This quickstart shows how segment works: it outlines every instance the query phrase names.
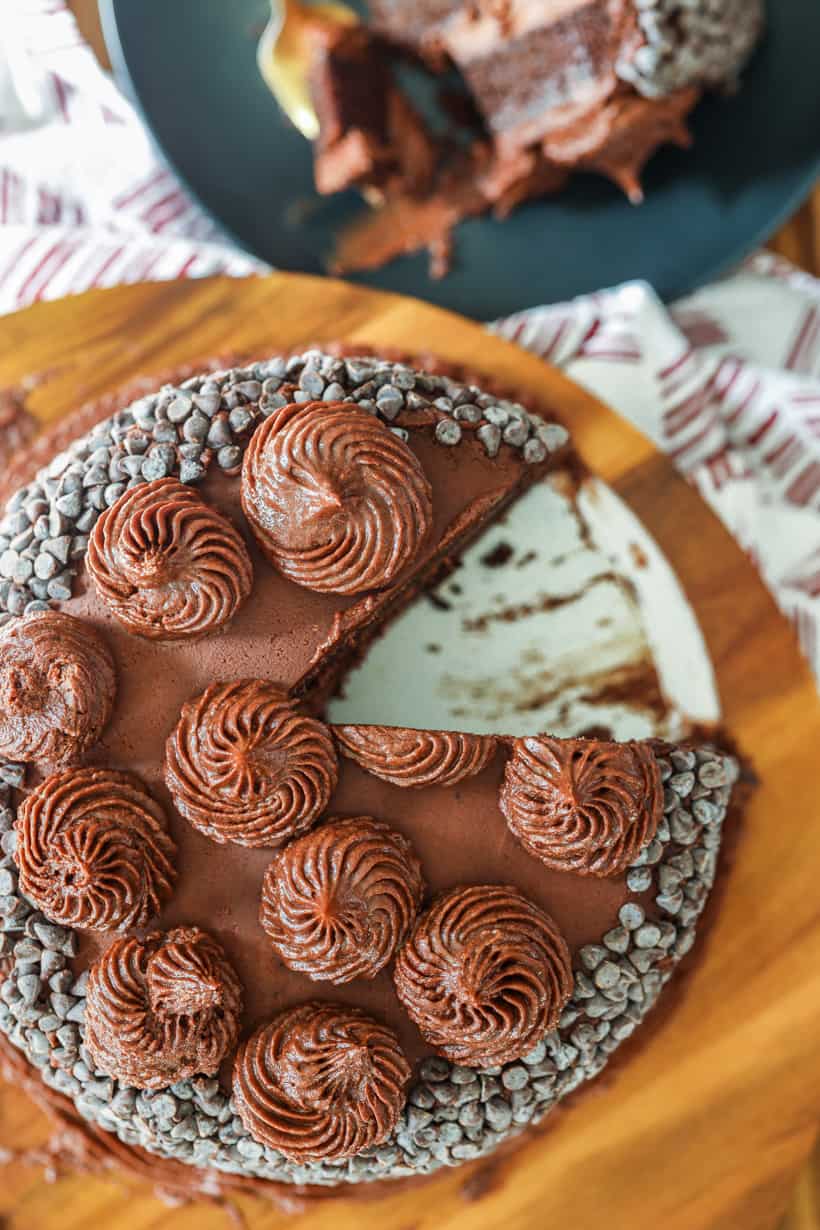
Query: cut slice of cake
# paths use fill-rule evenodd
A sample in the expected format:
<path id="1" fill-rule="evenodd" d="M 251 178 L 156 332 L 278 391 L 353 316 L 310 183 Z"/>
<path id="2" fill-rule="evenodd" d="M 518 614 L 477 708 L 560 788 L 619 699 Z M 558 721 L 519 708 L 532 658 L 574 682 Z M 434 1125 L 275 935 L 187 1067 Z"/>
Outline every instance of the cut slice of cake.
<path id="1" fill-rule="evenodd" d="M 561 189 L 572 171 L 590 171 L 610 177 L 635 204 L 642 199 L 641 171 L 657 149 L 666 144 L 689 145 L 687 116 L 706 90 L 732 88 L 759 39 L 763 23 L 763 0 L 736 0 L 716 7 L 710 0 L 541 0 L 478 0 L 435 0 L 409 5 L 400 0 L 370 0 L 369 27 L 344 28 L 317 46 L 310 81 L 321 132 L 316 149 L 316 182 L 320 193 L 354 185 L 367 187 L 369 201 L 385 208 L 385 216 L 364 217 L 340 237 L 335 266 L 339 270 L 377 267 L 398 254 L 429 246 L 438 272 L 446 270 L 448 235 L 457 221 L 492 209 L 500 218 L 524 200 Z M 438 141 L 402 92 L 385 44 L 418 57 L 435 74 L 453 66 L 459 71 L 484 130 L 480 137 L 460 132 L 447 142 Z"/>

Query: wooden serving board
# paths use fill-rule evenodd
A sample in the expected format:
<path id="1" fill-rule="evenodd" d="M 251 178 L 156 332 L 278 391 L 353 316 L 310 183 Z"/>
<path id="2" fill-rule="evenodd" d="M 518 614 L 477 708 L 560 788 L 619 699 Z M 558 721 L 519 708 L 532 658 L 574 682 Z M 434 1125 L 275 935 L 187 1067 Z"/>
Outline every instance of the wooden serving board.
<path id="1" fill-rule="evenodd" d="M 675 1007 L 612 1077 L 593 1086 L 545 1132 L 500 1164 L 476 1163 L 396 1194 L 366 1201 L 336 1200 L 312 1206 L 299 1217 L 302 1230 L 536 1230 L 655 1230 L 771 1230 L 786 1204 L 797 1170 L 812 1148 L 820 1106 L 820 917 L 816 900 L 820 865 L 820 792 L 816 767 L 820 736 L 820 704 L 791 629 L 776 611 L 753 567 L 695 493 L 643 436 L 555 370 L 466 320 L 410 300 L 307 277 L 275 276 L 238 283 L 224 279 L 114 289 L 32 308 L 0 321 L 0 387 L 17 384 L 32 373 L 49 373 L 28 399 L 31 409 L 45 423 L 139 375 L 231 349 L 259 354 L 334 339 L 436 353 L 529 390 L 568 421 L 582 456 L 642 518 L 677 571 L 701 623 L 717 673 L 727 725 L 761 777 L 717 917 Z M 104 1224 L 108 1230 L 208 1230 L 225 1226 L 225 1212 L 204 1206 L 167 1210 L 146 1187 L 76 1175 L 49 1186 L 36 1169 L 16 1164 L 0 1172 L 0 1221 L 6 1230 L 60 1230 Z M 19 1093 L 0 1090 L 0 1146 L 22 1148 L 47 1139 L 47 1121 Z M 286 1226 L 288 1215 L 252 1198 L 239 1201 L 253 1230 Z"/>

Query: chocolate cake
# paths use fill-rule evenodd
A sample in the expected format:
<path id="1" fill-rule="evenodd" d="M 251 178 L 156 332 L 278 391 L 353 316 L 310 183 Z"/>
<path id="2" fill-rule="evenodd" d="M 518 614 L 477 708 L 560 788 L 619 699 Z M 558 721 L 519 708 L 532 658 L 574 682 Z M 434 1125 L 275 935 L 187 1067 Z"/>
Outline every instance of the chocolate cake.
<path id="1" fill-rule="evenodd" d="M 642 199 L 640 172 L 649 158 L 663 144 L 689 145 L 686 117 L 706 90 L 732 88 L 759 38 L 763 22 L 763 0 L 517 0 L 430 0 L 409 4 L 402 0 L 369 0 L 369 27 L 339 29 L 317 47 L 309 78 L 321 129 L 316 151 L 316 183 L 321 193 L 353 185 L 367 187 L 370 201 L 387 202 L 385 218 L 366 218 L 341 238 L 336 263 L 338 270 L 378 266 L 401 252 L 432 245 L 443 268 L 441 248 L 456 220 L 492 209 L 502 217 L 522 201 L 560 189 L 574 170 L 597 172 L 614 180 L 635 204 Z M 458 68 L 484 129 L 468 148 L 435 138 L 400 91 L 391 69 L 390 47 L 419 56 L 431 72 Z"/>
<path id="2" fill-rule="evenodd" d="M 0 1047 L 7 1070 L 75 1129 L 82 1122 L 93 1157 L 127 1166 L 178 1192 L 317 1191 L 427 1175 L 503 1148 L 599 1072 L 642 1022 L 689 950 L 712 885 L 738 763 L 706 738 L 680 743 L 439 730 L 328 722 L 326 702 L 377 634 L 515 498 L 558 466 L 576 466 L 564 426 L 458 377 L 420 372 L 403 362 L 314 352 L 191 377 L 135 400 L 75 439 L 11 497 L 0 527 Z"/>

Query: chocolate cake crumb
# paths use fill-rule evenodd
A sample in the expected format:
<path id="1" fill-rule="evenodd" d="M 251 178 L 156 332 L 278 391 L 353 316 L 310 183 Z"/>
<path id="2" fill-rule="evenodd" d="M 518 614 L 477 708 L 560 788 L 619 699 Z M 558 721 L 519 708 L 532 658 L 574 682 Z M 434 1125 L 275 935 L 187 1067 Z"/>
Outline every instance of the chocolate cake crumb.
<path id="1" fill-rule="evenodd" d="M 492 568 L 502 567 L 514 556 L 514 549 L 511 544 L 504 542 L 500 542 L 490 551 L 481 557 L 481 562 L 485 567 Z"/>

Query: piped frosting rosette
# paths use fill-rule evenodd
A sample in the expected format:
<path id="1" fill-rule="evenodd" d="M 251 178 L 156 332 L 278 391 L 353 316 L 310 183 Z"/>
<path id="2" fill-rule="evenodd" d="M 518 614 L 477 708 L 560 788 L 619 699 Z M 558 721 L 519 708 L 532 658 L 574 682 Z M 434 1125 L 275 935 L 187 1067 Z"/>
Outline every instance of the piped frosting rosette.
<path id="1" fill-rule="evenodd" d="M 33 762 L 57 768 L 80 759 L 97 741 L 110 718 L 116 690 L 115 666 L 109 648 L 91 624 L 55 610 L 30 614 L 6 626 L 0 634 L 0 757 L 13 761 Z"/>
<path id="2" fill-rule="evenodd" d="M 102 513 L 90 537 L 86 561 L 91 578 L 104 603 L 129 632 L 149 639 L 170 641 L 200 637 L 225 625 L 250 593 L 253 578 L 251 562 L 243 538 L 225 517 L 207 505 L 195 490 L 170 477 L 137 486 L 125 492 L 112 507 Z"/>
<path id="3" fill-rule="evenodd" d="M 20 805 L 15 825 L 17 838 L 16 854 L 21 889 L 52 921 L 67 926 L 102 931 L 122 930 L 145 925 L 170 897 L 176 878 L 175 859 L 176 847 L 168 833 L 165 814 L 135 775 L 109 769 L 73 769 L 49 777 L 33 790 Z"/>
<path id="4" fill-rule="evenodd" d="M 569 949 L 551 918 L 512 887 L 497 885 L 457 887 L 441 894 L 418 922 L 410 938 L 398 955 L 393 978 L 399 999 L 427 1042 L 446 1058 L 464 1066 L 485 1067 L 509 1062 L 526 1054 L 555 1026 L 573 987 Z"/>
<path id="5" fill-rule="evenodd" d="M 417 458 L 408 445 L 370 413 L 348 402 L 293 404 L 273 413 L 255 432 L 245 454 L 242 476 L 242 505 L 252 529 L 268 559 L 286 578 L 317 592 L 352 595 L 389 586 L 417 554 L 432 525 L 432 491 Z"/>
<path id="6" fill-rule="evenodd" d="M 97 1068 L 139 1089 L 154 1089 L 200 1074 L 215 1075 L 223 1059 L 235 1048 L 239 1033 L 242 993 L 239 981 L 220 944 L 199 928 L 179 928 L 167 933 L 157 932 L 142 940 L 133 937 L 116 940 L 90 968 L 87 992 L 85 1042 Z"/>
<path id="7" fill-rule="evenodd" d="M 263 885 L 260 920 L 281 960 L 291 969 L 307 974 L 310 978 L 340 984 L 358 977 L 371 978 L 390 961 L 413 925 L 424 890 L 420 864 L 406 838 L 379 821 L 365 816 L 331 820 L 292 842 L 275 856 L 266 873 Z"/>
<path id="8" fill-rule="evenodd" d="M 339 725 L 332 729 L 343 754 L 369 773 L 399 787 L 451 786 L 480 772 L 493 759 L 497 743 L 493 737 L 446 731 L 421 730 L 373 725 Z"/>
<path id="9" fill-rule="evenodd" d="M 165 778 L 179 812 L 198 830 L 220 844 L 228 841 L 247 846 L 274 846 L 308 828 L 324 810 L 337 781 L 338 763 L 334 744 L 327 727 L 319 721 L 302 715 L 276 686 L 264 680 L 247 680 L 213 685 L 184 706 L 178 724 L 167 741 Z"/>
<path id="10" fill-rule="evenodd" d="M 612 876 L 626 869 L 654 835 L 663 811 L 663 791 L 658 763 L 649 745 L 641 743 L 618 743 L 587 739 L 556 739 L 545 735 L 515 739 L 499 802 L 511 830 L 531 854 L 550 868 L 597 876 Z"/>
<path id="11" fill-rule="evenodd" d="M 411 1070 L 394 1033 L 359 1010 L 330 1003 L 308 1003 L 287 1010 L 269 1024 L 257 1030 L 239 1050 L 234 1068 L 233 1095 L 239 1117 L 254 1139 L 301 1163 L 314 1160 L 337 1160 L 353 1156 L 386 1140 L 399 1121 Z"/>

